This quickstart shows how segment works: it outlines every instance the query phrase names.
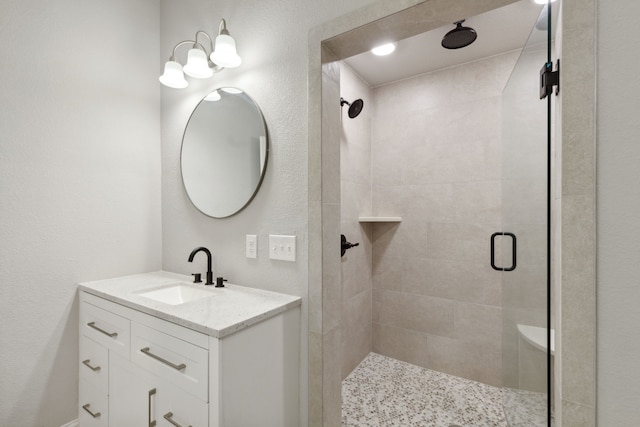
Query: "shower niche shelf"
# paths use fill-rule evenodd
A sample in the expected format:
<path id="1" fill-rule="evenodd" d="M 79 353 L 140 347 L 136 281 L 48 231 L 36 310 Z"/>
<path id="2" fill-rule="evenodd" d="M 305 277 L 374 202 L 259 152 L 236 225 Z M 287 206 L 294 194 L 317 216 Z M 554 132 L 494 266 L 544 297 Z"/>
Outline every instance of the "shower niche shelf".
<path id="1" fill-rule="evenodd" d="M 402 222 L 402 217 L 382 216 L 362 216 L 358 218 L 358 219 L 360 223 L 398 223 Z"/>

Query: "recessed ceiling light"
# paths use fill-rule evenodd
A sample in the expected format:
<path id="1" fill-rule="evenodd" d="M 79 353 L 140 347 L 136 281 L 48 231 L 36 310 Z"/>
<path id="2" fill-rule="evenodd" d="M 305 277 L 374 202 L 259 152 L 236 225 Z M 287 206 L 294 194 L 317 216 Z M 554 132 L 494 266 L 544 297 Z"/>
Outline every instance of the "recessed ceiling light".
<path id="1" fill-rule="evenodd" d="M 382 45 L 374 47 L 371 51 L 374 55 L 381 56 L 389 55 L 390 54 L 396 49 L 397 43 L 387 43 Z"/>
<path id="2" fill-rule="evenodd" d="M 552 3 L 556 1 L 557 0 L 532 0 L 537 4 L 543 4 Z"/>

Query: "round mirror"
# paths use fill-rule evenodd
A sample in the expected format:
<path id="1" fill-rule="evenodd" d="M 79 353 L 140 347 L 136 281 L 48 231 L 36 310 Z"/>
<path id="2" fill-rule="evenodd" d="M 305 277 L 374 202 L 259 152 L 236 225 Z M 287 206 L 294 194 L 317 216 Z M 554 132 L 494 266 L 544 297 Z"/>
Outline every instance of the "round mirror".
<path id="1" fill-rule="evenodd" d="M 234 88 L 219 88 L 210 93 L 196 106 L 186 126 L 181 149 L 181 168 L 183 183 L 188 196 L 195 207 L 206 215 L 216 218 L 223 218 L 236 214 L 249 204 L 257 192 L 263 178 L 267 163 L 268 145 L 266 124 L 259 108 L 255 102 L 241 90 Z"/>

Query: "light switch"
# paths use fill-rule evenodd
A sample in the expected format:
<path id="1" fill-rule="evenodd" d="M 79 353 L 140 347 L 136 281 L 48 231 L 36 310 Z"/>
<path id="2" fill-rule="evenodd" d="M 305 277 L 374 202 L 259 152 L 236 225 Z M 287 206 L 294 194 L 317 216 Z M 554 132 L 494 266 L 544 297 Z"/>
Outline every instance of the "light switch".
<path id="1" fill-rule="evenodd" d="M 257 258 L 257 235 L 246 235 L 246 257 L 249 258 L 253 258 L 253 259 Z"/>
<path id="2" fill-rule="evenodd" d="M 269 255 L 271 259 L 295 262 L 296 258 L 296 236 L 280 235 L 269 235 Z"/>

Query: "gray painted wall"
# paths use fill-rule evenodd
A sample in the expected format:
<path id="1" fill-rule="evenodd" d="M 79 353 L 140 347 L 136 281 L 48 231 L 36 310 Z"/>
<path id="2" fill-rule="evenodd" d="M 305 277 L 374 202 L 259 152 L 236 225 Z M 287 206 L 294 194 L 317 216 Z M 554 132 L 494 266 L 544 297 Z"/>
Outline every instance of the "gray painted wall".
<path id="1" fill-rule="evenodd" d="M 77 417 L 78 341 L 76 283 L 160 269 L 161 265 L 160 168 L 160 94 L 157 81 L 159 38 L 159 5 L 153 0 L 90 2 L 76 0 L 20 1 L 2 1 L 0 17 L 0 98 L 2 102 L 0 128 L 0 314 L 0 426 L 59 426 Z"/>

